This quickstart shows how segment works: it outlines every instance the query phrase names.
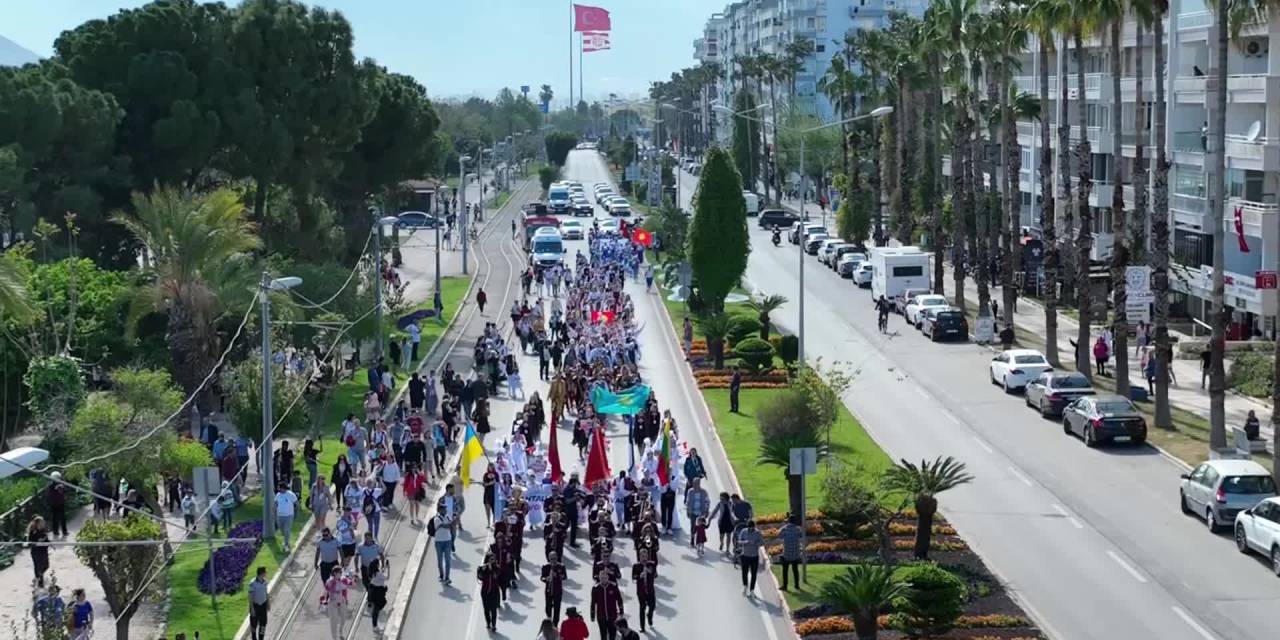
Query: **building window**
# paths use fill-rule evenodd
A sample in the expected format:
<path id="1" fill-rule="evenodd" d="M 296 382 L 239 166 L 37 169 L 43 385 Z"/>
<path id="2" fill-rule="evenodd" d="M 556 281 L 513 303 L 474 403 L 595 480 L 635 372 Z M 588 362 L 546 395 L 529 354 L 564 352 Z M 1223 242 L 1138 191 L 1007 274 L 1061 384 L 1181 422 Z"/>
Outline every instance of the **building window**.
<path id="1" fill-rule="evenodd" d="M 815 52 L 818 53 L 824 53 L 825 51 L 825 44 L 818 44 L 816 45 L 815 46 Z"/>
<path id="2" fill-rule="evenodd" d="M 1175 229 L 1174 246 L 1174 260 L 1177 264 L 1192 268 L 1198 268 L 1205 265 L 1213 264 L 1212 236 L 1181 229 Z"/>
<path id="3" fill-rule="evenodd" d="M 806 17 L 806 26 L 808 30 L 814 30 L 816 23 L 816 17 Z"/>

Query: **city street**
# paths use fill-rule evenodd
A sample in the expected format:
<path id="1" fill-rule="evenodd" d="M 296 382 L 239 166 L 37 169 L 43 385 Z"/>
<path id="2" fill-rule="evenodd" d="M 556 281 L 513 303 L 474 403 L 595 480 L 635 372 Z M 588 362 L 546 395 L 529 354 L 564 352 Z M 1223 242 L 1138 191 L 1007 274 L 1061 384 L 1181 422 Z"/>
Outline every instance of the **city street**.
<path id="1" fill-rule="evenodd" d="M 663 538 L 660 555 L 656 624 L 646 637 L 681 639 L 707 637 L 776 640 L 793 636 L 789 621 L 784 617 L 777 590 L 762 567 L 755 600 L 742 596 L 738 572 L 713 547 L 700 559 L 687 547 L 688 524 L 682 523 L 681 539 Z M 629 283 L 628 290 L 635 300 L 638 324 L 644 327 L 641 338 L 641 371 L 663 409 L 670 409 L 690 447 L 702 452 L 710 480 L 706 488 L 713 495 L 721 490 L 733 491 L 730 471 L 694 391 L 657 293 L 646 293 L 642 283 Z M 481 486 L 473 484 L 466 496 L 465 531 L 459 542 L 452 586 L 443 586 L 437 581 L 434 554 L 428 554 L 408 608 L 404 630 L 447 629 L 455 637 L 466 639 L 486 637 L 474 573 L 489 538 L 484 526 Z M 525 563 L 519 590 L 501 612 L 495 637 L 533 638 L 543 617 L 542 588 L 535 576 L 543 560 L 540 533 L 526 536 Z M 590 585 L 589 556 L 585 548 L 565 552 L 570 575 L 563 606 L 577 606 L 586 616 Z M 573 151 L 565 168 L 563 177 L 589 184 L 611 181 L 601 158 L 594 151 Z M 501 398 L 493 402 L 495 432 L 488 436 L 484 445 L 490 454 L 501 447 L 502 438 L 509 433 L 512 414 L 521 404 Z M 615 470 L 625 467 L 628 455 L 624 427 L 619 421 L 611 435 L 611 465 Z M 569 443 L 572 433 L 566 426 L 559 431 L 560 456 L 567 472 L 583 469 Z M 625 564 L 622 588 L 627 612 L 633 621 L 638 607 Z M 620 537 L 615 556 L 628 565 L 635 557 L 630 542 Z M 535 375 L 525 375 L 526 394 L 538 389 L 545 396 L 545 384 L 537 383 Z M 567 242 L 569 260 L 579 250 L 586 251 L 586 241 Z M 536 372 L 537 360 L 528 357 L 521 363 L 523 372 Z M 473 478 L 479 478 L 483 462 L 473 470 Z M 606 215 L 597 208 L 597 217 Z"/>
<path id="2" fill-rule="evenodd" d="M 940 509 L 1054 638 L 1258 639 L 1271 637 L 1271 612 L 1280 602 L 1280 587 L 1261 556 L 1239 554 L 1229 533 L 1209 534 L 1203 520 L 1183 515 L 1178 507 L 1181 465 L 1148 446 L 1087 449 L 1079 439 L 1065 435 L 1059 421 L 1043 419 L 1020 398 L 989 384 L 987 368 L 993 351 L 979 345 L 932 343 L 897 315 L 890 317 L 888 335 L 878 333 L 870 293 L 805 255 L 807 356 L 846 363 L 858 375 L 844 402 L 891 457 L 915 460 L 949 454 L 967 463 L 977 480 L 945 494 Z M 785 241 L 775 249 L 769 234 L 749 218 L 752 247 L 745 279 L 756 293 L 785 295 L 790 301 L 771 317 L 788 332 L 798 331 L 798 247 Z M 696 178 L 684 172 L 680 197 L 691 213 Z"/>

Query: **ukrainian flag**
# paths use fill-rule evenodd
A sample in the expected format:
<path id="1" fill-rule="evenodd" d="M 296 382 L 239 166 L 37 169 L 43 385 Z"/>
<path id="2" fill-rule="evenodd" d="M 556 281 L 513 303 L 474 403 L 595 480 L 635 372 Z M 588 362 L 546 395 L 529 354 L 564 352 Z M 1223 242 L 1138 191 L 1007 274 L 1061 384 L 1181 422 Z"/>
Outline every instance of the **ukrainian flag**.
<path id="1" fill-rule="evenodd" d="M 468 422 L 466 429 L 462 446 L 460 468 L 459 474 L 464 488 L 470 484 L 470 471 L 472 464 L 480 458 L 485 457 L 485 453 L 472 424 Z"/>
<path id="2" fill-rule="evenodd" d="M 649 398 L 651 391 L 647 385 L 638 384 L 634 386 L 615 393 L 610 391 L 603 385 L 599 385 L 593 388 L 591 394 L 593 404 L 597 413 L 603 414 L 634 415 L 643 410 Z"/>

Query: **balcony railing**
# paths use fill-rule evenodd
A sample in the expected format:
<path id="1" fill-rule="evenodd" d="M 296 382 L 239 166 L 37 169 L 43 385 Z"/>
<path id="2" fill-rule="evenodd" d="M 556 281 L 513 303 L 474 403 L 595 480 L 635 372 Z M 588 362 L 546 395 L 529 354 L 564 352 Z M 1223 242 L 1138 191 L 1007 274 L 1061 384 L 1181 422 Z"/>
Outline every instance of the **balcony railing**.
<path id="1" fill-rule="evenodd" d="M 1175 210 L 1186 212 L 1199 215 L 1203 215 L 1206 210 L 1206 199 L 1203 197 L 1179 194 L 1172 194 L 1170 200 L 1170 207 Z"/>
<path id="2" fill-rule="evenodd" d="M 1209 27 L 1213 22 L 1213 16 L 1208 10 L 1190 13 L 1180 14 L 1176 17 L 1177 22 L 1177 26 L 1179 30 L 1188 30 Z"/>
<path id="3" fill-rule="evenodd" d="M 1173 133 L 1173 150 L 1177 152 L 1182 152 L 1205 153 L 1205 141 L 1201 131 L 1183 131 Z"/>

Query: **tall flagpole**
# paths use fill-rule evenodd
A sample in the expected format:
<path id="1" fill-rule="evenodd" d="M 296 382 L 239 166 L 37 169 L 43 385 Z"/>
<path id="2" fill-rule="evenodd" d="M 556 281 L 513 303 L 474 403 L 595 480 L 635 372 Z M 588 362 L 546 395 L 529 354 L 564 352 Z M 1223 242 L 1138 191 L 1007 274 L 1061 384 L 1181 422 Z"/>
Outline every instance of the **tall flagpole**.
<path id="1" fill-rule="evenodd" d="M 574 22 L 575 14 L 573 1 L 570 0 L 569 5 L 570 10 L 569 15 L 569 80 L 568 87 L 570 92 L 569 99 L 569 106 L 571 110 L 574 107 L 573 92 L 573 42 Z"/>
<path id="2" fill-rule="evenodd" d="M 585 96 L 583 88 L 584 69 L 583 60 L 583 41 L 585 38 L 585 34 L 580 34 L 579 43 L 579 62 L 578 67 L 579 89 L 579 100 L 585 100 Z M 576 103 L 574 106 L 576 110 Z"/>

